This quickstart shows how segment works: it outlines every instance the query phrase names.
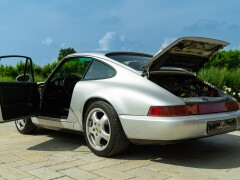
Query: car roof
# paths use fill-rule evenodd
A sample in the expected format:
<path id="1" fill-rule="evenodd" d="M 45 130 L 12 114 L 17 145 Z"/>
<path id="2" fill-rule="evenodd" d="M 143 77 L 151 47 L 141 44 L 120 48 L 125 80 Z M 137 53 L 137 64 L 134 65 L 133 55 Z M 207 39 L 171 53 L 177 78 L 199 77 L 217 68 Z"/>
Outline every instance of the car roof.
<path id="1" fill-rule="evenodd" d="M 68 55 L 67 57 L 83 56 L 92 56 L 106 58 L 110 58 L 107 56 L 110 55 L 141 55 L 146 56 L 153 57 L 153 55 L 145 53 L 137 52 L 133 52 L 117 51 L 88 51 L 84 52 L 81 52 Z M 111 59 L 115 61 L 117 61 L 111 58 L 109 59 Z"/>
<path id="2" fill-rule="evenodd" d="M 115 60 L 110 57 L 107 56 L 110 55 L 138 55 L 149 56 L 153 57 L 153 55 L 139 52 L 133 52 L 115 51 L 85 51 L 87 52 L 74 53 L 66 56 L 64 59 L 66 58 L 80 56 L 85 56 L 103 58 L 105 60 L 113 62 L 116 64 L 117 64 L 131 70 L 132 71 L 138 72 L 138 75 L 140 71 L 138 71 L 130 67 L 119 62 Z M 161 70 L 180 71 L 187 72 L 189 72 L 181 68 L 167 67 L 162 67 Z"/>
<path id="3" fill-rule="evenodd" d="M 137 52 L 133 52 L 115 51 L 85 51 L 87 52 L 74 53 L 66 56 L 64 59 L 72 57 L 80 56 L 96 58 L 100 58 L 102 60 L 111 62 L 128 69 L 135 72 L 135 73 L 139 74 L 140 72 L 140 75 L 142 71 L 139 71 L 132 68 L 128 66 L 123 64 L 123 63 L 117 61 L 112 58 L 108 56 L 113 55 L 139 55 L 144 56 L 153 57 L 153 55 L 145 53 Z"/>
<path id="4" fill-rule="evenodd" d="M 126 65 L 115 60 L 110 57 L 106 56 L 109 54 L 114 55 L 116 54 L 117 55 L 121 54 L 126 55 L 128 54 L 133 55 L 131 54 L 138 55 L 152 56 L 150 57 L 154 56 L 153 55 L 141 53 L 139 52 L 123 52 L 115 51 L 117 52 L 109 51 L 85 51 L 87 52 L 74 53 L 66 56 L 63 60 L 68 58 L 82 56 L 86 57 L 97 58 L 104 61 L 113 63 L 119 66 L 124 67 L 124 68 L 134 72 L 140 75 L 142 74 L 142 71 L 139 71 L 132 68 Z"/>

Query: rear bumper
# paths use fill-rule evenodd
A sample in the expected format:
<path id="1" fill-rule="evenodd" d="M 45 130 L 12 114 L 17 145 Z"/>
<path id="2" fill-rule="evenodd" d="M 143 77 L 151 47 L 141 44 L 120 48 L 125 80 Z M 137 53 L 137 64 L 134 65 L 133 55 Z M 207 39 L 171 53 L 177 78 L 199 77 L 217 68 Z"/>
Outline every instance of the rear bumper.
<path id="1" fill-rule="evenodd" d="M 207 132 L 207 122 L 212 121 L 218 121 L 231 119 L 235 118 L 237 122 L 237 125 L 235 130 L 240 129 L 240 110 L 237 111 L 220 113 L 200 115 L 189 116 L 167 117 L 160 117 L 140 116 L 120 115 L 120 120 L 126 135 L 129 139 L 141 140 L 160 141 L 174 141 L 187 139 L 204 137 L 209 135 Z"/>

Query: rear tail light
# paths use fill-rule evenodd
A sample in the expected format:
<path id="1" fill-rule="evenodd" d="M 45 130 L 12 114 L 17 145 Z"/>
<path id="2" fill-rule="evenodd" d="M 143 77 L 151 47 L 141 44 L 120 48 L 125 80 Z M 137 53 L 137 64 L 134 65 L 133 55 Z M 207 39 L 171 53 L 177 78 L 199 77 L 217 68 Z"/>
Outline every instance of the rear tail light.
<path id="1" fill-rule="evenodd" d="M 231 101 L 233 102 L 227 102 L 225 103 L 228 110 L 230 111 L 239 110 L 239 106 L 237 102 L 235 101 Z"/>
<path id="2" fill-rule="evenodd" d="M 184 116 L 188 115 L 188 111 L 186 106 L 185 105 L 181 105 L 179 106 L 154 106 L 150 107 L 148 114 L 148 116 L 161 116 L 165 117 L 180 116 Z"/>
<path id="3" fill-rule="evenodd" d="M 223 112 L 239 110 L 239 106 L 237 102 L 233 101 L 229 102 L 214 103 L 198 104 L 187 105 L 171 106 L 154 106 L 150 107 L 148 114 L 148 116 L 158 116 L 167 117 L 180 116 L 195 115 L 206 114 Z"/>

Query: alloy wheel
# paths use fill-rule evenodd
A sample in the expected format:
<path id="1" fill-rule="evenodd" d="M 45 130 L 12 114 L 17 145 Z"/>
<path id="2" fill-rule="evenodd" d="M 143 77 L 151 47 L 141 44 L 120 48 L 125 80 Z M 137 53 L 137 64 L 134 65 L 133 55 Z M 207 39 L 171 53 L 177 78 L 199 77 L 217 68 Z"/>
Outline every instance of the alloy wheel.
<path id="1" fill-rule="evenodd" d="M 16 125 L 19 130 L 23 130 L 25 128 L 26 124 L 26 119 L 19 119 L 21 120 L 16 120 Z"/>
<path id="2" fill-rule="evenodd" d="M 89 113 L 86 120 L 86 134 L 89 142 L 92 148 L 93 148 L 96 150 L 101 151 L 105 149 L 108 145 L 110 140 L 111 134 L 111 128 L 109 119 L 107 115 L 102 109 L 98 108 L 93 108 Z"/>

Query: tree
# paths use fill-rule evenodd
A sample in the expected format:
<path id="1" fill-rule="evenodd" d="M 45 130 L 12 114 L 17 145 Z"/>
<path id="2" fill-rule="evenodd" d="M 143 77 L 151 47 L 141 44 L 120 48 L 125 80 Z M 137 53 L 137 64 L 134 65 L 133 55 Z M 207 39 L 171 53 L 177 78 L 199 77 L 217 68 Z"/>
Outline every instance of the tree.
<path id="1" fill-rule="evenodd" d="M 210 61 L 205 64 L 205 68 L 215 67 L 222 68 L 226 67 L 224 68 L 231 69 L 240 68 L 240 50 L 230 50 L 226 51 L 221 51 L 215 54 L 210 60 Z"/>
<path id="2" fill-rule="evenodd" d="M 60 51 L 58 55 L 58 63 L 60 61 L 66 56 L 73 53 L 77 53 L 76 52 L 74 48 L 72 48 L 68 47 L 70 48 L 60 49 Z"/>
<path id="3" fill-rule="evenodd" d="M 42 68 L 41 75 L 43 78 L 47 78 L 57 65 L 59 63 L 56 61 L 50 64 L 44 65 Z"/>

